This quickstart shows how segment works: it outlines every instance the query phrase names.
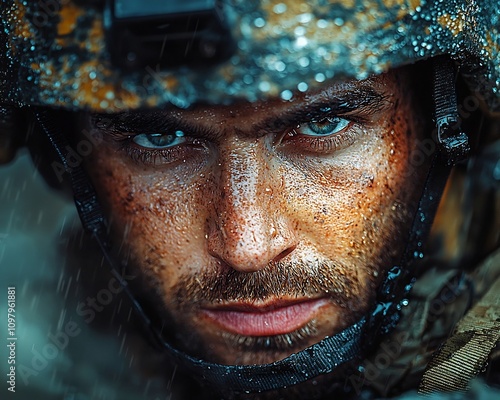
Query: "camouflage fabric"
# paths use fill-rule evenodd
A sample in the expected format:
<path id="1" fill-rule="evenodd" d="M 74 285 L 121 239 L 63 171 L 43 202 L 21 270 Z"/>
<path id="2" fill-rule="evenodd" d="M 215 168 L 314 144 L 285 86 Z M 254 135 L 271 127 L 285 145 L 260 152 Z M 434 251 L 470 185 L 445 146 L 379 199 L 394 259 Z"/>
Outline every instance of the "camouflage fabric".
<path id="1" fill-rule="evenodd" d="M 142 107 L 158 107 L 170 104 L 185 108 L 193 102 L 226 103 L 238 98 L 254 101 L 272 96 L 290 99 L 294 92 L 305 91 L 331 78 L 354 77 L 359 79 L 399 66 L 447 53 L 461 63 L 463 74 L 472 76 L 473 90 L 480 92 L 491 109 L 499 111 L 500 68 L 499 13 L 497 0 L 313 0 L 309 1 L 283 0 L 223 0 L 223 6 L 238 45 L 237 53 L 227 63 L 199 71 L 184 68 L 162 72 L 152 67 L 129 73 L 113 68 L 105 45 L 102 10 L 92 2 L 65 0 L 12 1 L 6 0 L 1 12 L 5 45 L 0 52 L 0 97 L 4 103 L 16 105 L 38 104 L 75 109 L 87 108 L 104 111 L 117 111 Z"/>
<path id="2" fill-rule="evenodd" d="M 404 311 L 402 320 L 393 333 L 382 342 L 375 353 L 365 360 L 359 373 L 348 377 L 349 381 L 358 392 L 365 388 L 371 388 L 380 396 L 391 397 L 418 386 L 426 367 L 437 349 L 452 333 L 456 325 L 474 303 L 480 304 L 483 297 L 491 287 L 491 283 L 500 278 L 500 250 L 496 250 L 479 265 L 473 267 L 471 273 L 463 274 L 445 264 L 434 265 L 430 261 L 425 273 L 417 281 L 412 291 L 408 307 Z M 490 369 L 487 374 L 494 377 L 497 372 Z M 498 358 L 500 354 L 490 356 Z M 491 318 L 493 324 L 495 318 Z"/>

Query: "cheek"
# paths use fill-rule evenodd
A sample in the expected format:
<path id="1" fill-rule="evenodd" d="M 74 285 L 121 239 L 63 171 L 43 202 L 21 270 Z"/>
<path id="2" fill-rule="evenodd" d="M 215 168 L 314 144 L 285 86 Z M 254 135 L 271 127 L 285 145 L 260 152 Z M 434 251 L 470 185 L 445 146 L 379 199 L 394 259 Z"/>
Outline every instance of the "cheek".
<path id="1" fill-rule="evenodd" d="M 300 231 L 314 247 L 328 257 L 336 259 L 346 266 L 352 263 L 353 258 L 359 260 L 362 265 L 376 265 L 380 253 L 392 243 L 401 223 L 401 219 L 408 219 L 405 205 L 414 194 L 408 186 L 406 177 L 410 168 L 408 163 L 413 137 L 410 131 L 411 124 L 402 117 L 404 109 L 398 108 L 386 120 L 385 124 L 368 131 L 352 146 L 326 159 L 307 164 L 302 168 L 283 168 L 286 195 L 286 206 L 297 221 Z"/>
<path id="2" fill-rule="evenodd" d="M 202 254 L 198 249 L 204 246 L 204 225 L 205 217 L 200 207 L 206 195 L 196 181 L 188 183 L 173 176 L 165 177 L 166 174 L 156 173 L 143 173 L 126 166 L 117 159 L 109 160 L 104 155 L 97 156 L 90 171 L 101 202 L 110 221 L 112 230 L 114 247 L 126 248 L 133 265 L 139 267 L 154 281 L 155 285 L 167 288 L 175 285 L 179 276 L 194 271 L 196 265 L 203 265 Z"/>

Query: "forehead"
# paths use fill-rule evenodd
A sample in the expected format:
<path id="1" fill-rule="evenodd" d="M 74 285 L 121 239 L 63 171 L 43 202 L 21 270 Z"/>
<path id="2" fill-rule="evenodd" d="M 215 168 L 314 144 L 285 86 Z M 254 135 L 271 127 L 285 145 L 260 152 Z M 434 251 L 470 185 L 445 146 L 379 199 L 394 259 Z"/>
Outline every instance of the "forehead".
<path id="1" fill-rule="evenodd" d="M 391 70 L 388 73 L 372 76 L 364 80 L 349 79 L 337 80 L 323 84 L 321 88 L 303 93 L 296 91 L 287 101 L 279 97 L 253 102 L 241 101 L 226 105 L 196 104 L 187 109 L 182 109 L 172 106 L 165 108 L 110 114 L 90 114 L 90 126 L 109 131 L 138 133 L 180 130 L 217 138 L 231 132 L 255 138 L 269 134 L 282 132 L 308 121 L 320 121 L 335 115 L 350 119 L 366 119 L 389 111 L 396 105 L 410 100 L 414 93 L 411 89 L 410 68 L 405 67 Z"/>

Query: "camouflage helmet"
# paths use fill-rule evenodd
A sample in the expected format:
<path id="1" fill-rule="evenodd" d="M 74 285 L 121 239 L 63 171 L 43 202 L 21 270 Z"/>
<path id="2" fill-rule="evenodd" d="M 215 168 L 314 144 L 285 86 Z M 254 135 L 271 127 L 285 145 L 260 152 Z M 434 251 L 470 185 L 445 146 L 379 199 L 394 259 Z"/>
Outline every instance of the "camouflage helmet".
<path id="1" fill-rule="evenodd" d="M 153 64 L 142 68 L 131 70 L 115 67 L 110 52 L 114 47 L 106 44 L 107 18 L 103 1 L 51 0 L 27 1 L 14 0 L 3 4 L 2 15 L 4 48 L 0 50 L 0 100 L 7 105 L 38 105 L 112 112 L 147 107 L 160 107 L 171 104 L 184 108 L 195 102 L 227 103 L 236 98 L 254 101 L 272 96 L 288 99 L 297 91 L 304 91 L 332 78 L 352 77 L 360 79 L 396 67 L 447 53 L 460 63 L 462 73 L 471 77 L 472 90 L 479 92 L 491 110 L 499 111 L 500 68 L 499 15 L 497 0 L 314 0 L 303 2 L 292 0 L 231 0 L 195 2 L 217 4 L 236 45 L 234 53 L 224 62 L 201 69 L 182 66 L 163 70 Z M 169 50 L 167 45 L 163 50 L 168 58 Z"/>

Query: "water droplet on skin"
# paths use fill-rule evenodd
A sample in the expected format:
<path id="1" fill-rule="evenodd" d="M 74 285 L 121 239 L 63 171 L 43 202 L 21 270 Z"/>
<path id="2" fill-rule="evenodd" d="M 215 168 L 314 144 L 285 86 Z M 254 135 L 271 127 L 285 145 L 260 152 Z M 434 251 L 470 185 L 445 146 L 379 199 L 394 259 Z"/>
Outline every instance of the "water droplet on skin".
<path id="1" fill-rule="evenodd" d="M 302 36 L 301 36 L 297 38 L 294 44 L 296 48 L 301 48 L 305 47 L 308 43 L 308 39 L 306 37 Z"/>
<path id="2" fill-rule="evenodd" d="M 303 82 L 302 82 L 300 83 L 299 83 L 297 87 L 300 92 L 304 92 L 307 91 L 308 87 L 307 83 Z"/>
<path id="3" fill-rule="evenodd" d="M 345 24 L 343 19 L 338 17 L 339 18 L 335 18 L 334 21 L 333 21 L 335 25 L 340 27 Z"/>
<path id="4" fill-rule="evenodd" d="M 283 61 L 279 61 L 275 63 L 275 68 L 278 72 L 282 72 L 286 69 L 286 65 Z"/>
<path id="5" fill-rule="evenodd" d="M 243 82 L 248 85 L 253 83 L 253 77 L 250 75 L 248 74 L 243 77 Z"/>
<path id="6" fill-rule="evenodd" d="M 302 67 L 308 67 L 310 63 L 310 61 L 308 57 L 302 57 L 298 60 L 298 64 Z"/>
<path id="7" fill-rule="evenodd" d="M 293 98 L 293 93 L 289 90 L 285 90 L 281 93 L 280 97 L 284 100 L 286 101 L 291 100 L 292 96 Z"/>
<path id="8" fill-rule="evenodd" d="M 318 28 L 323 29 L 327 28 L 328 27 L 328 23 L 327 21 L 323 19 L 319 19 L 316 24 Z"/>
<path id="9" fill-rule="evenodd" d="M 315 76 L 315 80 L 320 83 L 324 82 L 326 78 L 324 74 L 322 73 L 317 73 Z"/>
<path id="10" fill-rule="evenodd" d="M 274 13 L 278 14 L 282 14 L 282 13 L 286 12 L 287 8 L 287 5 L 283 3 L 276 4 L 273 8 Z"/>
<path id="11" fill-rule="evenodd" d="M 299 15 L 297 18 L 300 23 L 305 24 L 309 23 L 312 19 L 313 15 L 310 13 L 306 13 Z"/>
<path id="12" fill-rule="evenodd" d="M 267 92 L 269 91 L 271 87 L 270 83 L 266 81 L 263 81 L 259 83 L 259 90 L 263 92 Z"/>
<path id="13" fill-rule="evenodd" d="M 259 28 L 261 28 L 265 26 L 266 22 L 263 18 L 259 17 L 254 20 L 254 25 Z"/>
<path id="14" fill-rule="evenodd" d="M 295 28 L 294 33 L 295 35 L 301 37 L 299 36 L 304 36 L 306 34 L 306 30 L 303 26 L 299 26 Z"/>

